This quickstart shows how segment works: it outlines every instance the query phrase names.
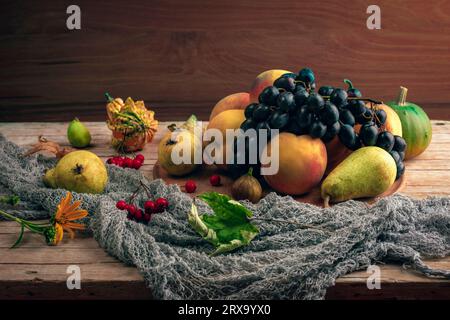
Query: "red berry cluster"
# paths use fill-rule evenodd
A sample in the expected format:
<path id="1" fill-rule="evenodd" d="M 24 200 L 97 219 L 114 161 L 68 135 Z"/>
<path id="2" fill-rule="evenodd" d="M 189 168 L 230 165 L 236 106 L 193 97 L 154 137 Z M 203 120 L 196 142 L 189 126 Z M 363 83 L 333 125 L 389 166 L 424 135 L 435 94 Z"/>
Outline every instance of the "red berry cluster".
<path id="1" fill-rule="evenodd" d="M 164 198 L 159 198 L 154 201 L 149 200 L 144 203 L 144 210 L 141 209 L 133 204 L 127 202 L 123 200 L 121 200 L 116 203 L 116 207 L 120 210 L 127 210 L 127 218 L 134 221 L 148 225 L 151 220 L 153 214 L 160 213 L 164 212 L 169 206 L 169 202 Z"/>
<path id="2" fill-rule="evenodd" d="M 138 170 L 143 164 L 145 158 L 142 154 L 138 154 L 133 158 L 116 156 L 108 159 L 106 163 L 111 164 L 124 168 L 132 168 Z"/>

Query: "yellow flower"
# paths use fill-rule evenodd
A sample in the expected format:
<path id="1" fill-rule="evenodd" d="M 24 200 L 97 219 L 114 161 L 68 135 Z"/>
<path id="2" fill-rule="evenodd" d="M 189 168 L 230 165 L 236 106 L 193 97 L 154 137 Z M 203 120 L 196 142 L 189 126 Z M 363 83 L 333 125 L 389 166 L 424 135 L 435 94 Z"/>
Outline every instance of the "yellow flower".
<path id="1" fill-rule="evenodd" d="M 69 234 L 70 238 L 74 238 L 75 234 L 74 230 L 85 230 L 85 225 L 80 223 L 72 222 L 72 221 L 84 218 L 89 214 L 86 210 L 78 209 L 82 201 L 74 201 L 71 205 L 72 198 L 72 194 L 68 191 L 66 197 L 62 199 L 60 203 L 57 207 L 57 210 L 51 221 L 53 225 L 53 228 L 49 230 L 46 236 L 47 242 L 52 245 L 56 245 L 62 241 L 65 230 Z"/>

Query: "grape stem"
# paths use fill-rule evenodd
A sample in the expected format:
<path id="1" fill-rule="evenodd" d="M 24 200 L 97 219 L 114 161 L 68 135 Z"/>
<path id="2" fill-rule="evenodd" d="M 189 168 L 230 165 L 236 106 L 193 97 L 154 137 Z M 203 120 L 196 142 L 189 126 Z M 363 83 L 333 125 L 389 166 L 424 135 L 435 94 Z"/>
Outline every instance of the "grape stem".
<path id="1" fill-rule="evenodd" d="M 353 89 L 354 87 L 351 81 L 352 80 L 346 79 L 344 79 L 344 83 L 345 83 L 347 84 L 349 88 L 347 89 Z"/>
<path id="2" fill-rule="evenodd" d="M 378 101 L 370 98 L 364 98 L 352 97 L 348 97 L 347 100 L 359 100 L 373 103 L 374 104 L 383 104 L 383 102 L 382 101 Z M 322 96 L 322 98 L 330 100 L 330 96 Z"/>

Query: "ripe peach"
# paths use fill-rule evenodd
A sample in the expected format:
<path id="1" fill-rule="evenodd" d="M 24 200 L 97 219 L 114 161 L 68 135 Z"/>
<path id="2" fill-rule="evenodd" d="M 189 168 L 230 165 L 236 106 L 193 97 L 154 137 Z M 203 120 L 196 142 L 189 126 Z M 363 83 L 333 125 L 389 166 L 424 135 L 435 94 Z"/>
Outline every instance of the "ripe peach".
<path id="1" fill-rule="evenodd" d="M 268 86 L 270 86 L 274 84 L 272 83 L 282 75 L 286 73 L 291 73 L 290 71 L 274 69 L 272 70 L 268 70 L 263 72 L 257 76 L 252 85 L 250 91 L 250 102 L 258 102 L 258 97 L 262 90 Z"/>
<path id="2" fill-rule="evenodd" d="M 216 116 L 220 113 L 227 110 L 240 109 L 245 109 L 250 103 L 250 97 L 249 93 L 245 92 L 241 92 L 239 93 L 235 93 L 227 96 L 221 99 L 214 107 L 211 112 L 209 120 L 210 121 Z"/>
<path id="3" fill-rule="evenodd" d="M 264 178 L 271 187 L 277 191 L 284 194 L 297 195 L 303 194 L 311 191 L 321 180 L 324 174 L 327 164 L 327 154 L 325 144 L 319 139 L 314 139 L 308 135 L 296 136 L 295 134 L 283 132 L 279 134 L 279 168 L 278 173 L 271 175 L 265 175 Z M 263 154 L 267 152 L 270 159 L 272 152 L 276 152 L 276 150 L 271 150 L 271 142 L 269 142 Z"/>
<path id="4" fill-rule="evenodd" d="M 234 141 L 226 141 L 226 129 L 233 129 L 235 130 L 240 128 L 240 126 L 245 119 L 244 110 L 241 109 L 237 110 L 230 109 L 232 110 L 227 110 L 220 113 L 211 120 L 208 125 L 206 129 L 217 129 L 221 131 L 223 139 L 221 144 L 223 149 L 223 164 L 217 164 L 218 167 L 222 169 L 226 169 L 226 163 L 225 165 L 226 155 L 226 145 L 229 144 L 234 143 Z M 205 141 L 205 148 L 209 143 Z"/>
<path id="5" fill-rule="evenodd" d="M 385 111 L 387 115 L 387 119 L 385 124 L 386 130 L 390 132 L 394 135 L 402 136 L 402 126 L 401 121 L 399 117 L 395 111 L 390 107 L 388 105 L 382 104 L 378 104 L 380 105 L 374 105 L 373 108 L 376 109 L 381 109 Z M 365 105 L 370 108 L 370 103 L 369 103 Z"/>

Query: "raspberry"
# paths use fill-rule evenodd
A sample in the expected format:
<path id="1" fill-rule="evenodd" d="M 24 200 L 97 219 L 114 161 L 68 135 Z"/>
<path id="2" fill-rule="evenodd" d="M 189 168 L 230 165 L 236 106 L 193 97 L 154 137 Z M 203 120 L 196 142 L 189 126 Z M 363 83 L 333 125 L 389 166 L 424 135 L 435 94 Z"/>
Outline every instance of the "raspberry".
<path id="1" fill-rule="evenodd" d="M 221 183 L 221 177 L 218 175 L 212 175 L 209 180 L 210 180 L 210 184 L 213 186 L 219 186 Z"/>
<path id="2" fill-rule="evenodd" d="M 106 162 L 108 164 L 113 164 L 113 159 L 112 158 L 108 158 Z"/>
<path id="3" fill-rule="evenodd" d="M 125 210 L 127 207 L 127 203 L 123 200 L 121 200 L 116 203 L 116 207 L 120 210 Z"/>
<path id="4" fill-rule="evenodd" d="M 191 180 L 188 180 L 185 184 L 185 189 L 187 193 L 194 193 L 197 187 L 195 181 Z"/>
<path id="5" fill-rule="evenodd" d="M 168 201 L 164 198 L 158 198 L 155 202 L 156 208 L 156 212 L 159 213 L 160 213 L 167 209 L 169 205 Z"/>

